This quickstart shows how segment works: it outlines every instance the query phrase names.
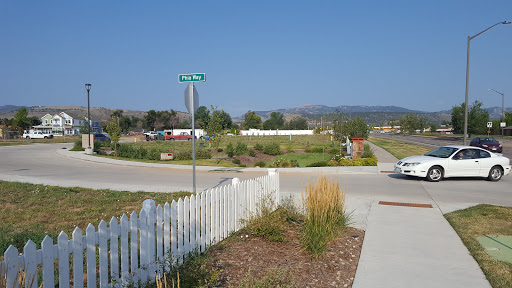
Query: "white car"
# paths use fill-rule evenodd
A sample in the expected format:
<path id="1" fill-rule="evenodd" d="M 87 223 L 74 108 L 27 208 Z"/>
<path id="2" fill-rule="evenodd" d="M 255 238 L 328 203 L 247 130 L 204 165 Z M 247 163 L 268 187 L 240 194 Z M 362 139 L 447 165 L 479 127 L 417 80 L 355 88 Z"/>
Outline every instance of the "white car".
<path id="1" fill-rule="evenodd" d="M 444 146 L 429 152 L 422 156 L 413 156 L 402 159 L 395 164 L 394 172 L 409 176 L 426 177 L 427 181 L 435 182 L 450 177 L 486 177 L 491 181 L 498 181 L 504 176 L 509 174 L 511 170 L 510 160 L 500 154 L 496 154 L 477 147 L 467 146 Z"/>

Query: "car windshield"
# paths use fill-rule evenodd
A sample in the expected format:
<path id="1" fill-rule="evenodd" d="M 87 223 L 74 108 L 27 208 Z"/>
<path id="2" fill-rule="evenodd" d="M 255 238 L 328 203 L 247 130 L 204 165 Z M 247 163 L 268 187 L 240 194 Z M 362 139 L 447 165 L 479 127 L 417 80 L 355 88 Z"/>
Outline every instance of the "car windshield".
<path id="1" fill-rule="evenodd" d="M 440 147 L 425 154 L 425 156 L 429 156 L 443 158 L 447 158 L 451 156 L 454 152 L 458 150 L 457 148 L 449 147 Z"/>
<path id="2" fill-rule="evenodd" d="M 480 141 L 482 143 L 494 143 L 498 142 L 494 139 L 495 138 L 489 137 L 485 138 L 481 138 Z"/>

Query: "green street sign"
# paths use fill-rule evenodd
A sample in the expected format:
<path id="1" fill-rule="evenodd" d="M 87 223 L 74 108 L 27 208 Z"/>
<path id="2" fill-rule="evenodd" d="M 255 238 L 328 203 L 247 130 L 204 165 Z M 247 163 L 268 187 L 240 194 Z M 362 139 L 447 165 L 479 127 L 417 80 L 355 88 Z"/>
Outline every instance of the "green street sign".
<path id="1" fill-rule="evenodd" d="M 196 73 L 194 74 L 179 74 L 179 81 L 180 83 L 189 82 L 204 82 L 206 81 L 205 77 L 205 73 Z"/>

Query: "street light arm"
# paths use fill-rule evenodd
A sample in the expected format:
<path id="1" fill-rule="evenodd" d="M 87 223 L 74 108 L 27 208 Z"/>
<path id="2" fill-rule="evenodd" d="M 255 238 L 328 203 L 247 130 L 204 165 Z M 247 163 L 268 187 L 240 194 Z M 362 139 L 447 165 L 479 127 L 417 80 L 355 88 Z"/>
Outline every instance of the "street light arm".
<path id="1" fill-rule="evenodd" d="M 493 25 L 477 34 L 473 36 L 469 37 L 469 41 L 470 40 L 476 37 L 497 25 L 502 24 L 509 24 L 512 22 L 508 21 L 501 21 L 503 22 L 499 22 Z"/>
<path id="2" fill-rule="evenodd" d="M 504 96 L 504 93 L 499 92 L 493 89 L 488 89 L 488 91 L 493 91 L 503 96 Z"/>

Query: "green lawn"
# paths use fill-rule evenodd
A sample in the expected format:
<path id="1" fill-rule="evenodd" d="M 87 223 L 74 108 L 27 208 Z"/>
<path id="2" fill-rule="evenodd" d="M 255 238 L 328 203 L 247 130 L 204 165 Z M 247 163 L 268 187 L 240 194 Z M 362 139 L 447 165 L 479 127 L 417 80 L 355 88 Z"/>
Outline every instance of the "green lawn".
<path id="1" fill-rule="evenodd" d="M 326 154 L 316 153 L 287 153 L 289 154 L 281 155 L 278 156 L 274 159 L 281 159 L 289 161 L 291 160 L 295 160 L 299 163 L 299 167 L 305 167 L 313 163 L 323 161 L 327 162 L 331 159 L 332 155 L 325 153 Z M 266 167 L 269 167 L 272 162 L 268 162 Z"/>
<path id="2" fill-rule="evenodd" d="M 140 212 L 144 199 L 153 199 L 160 205 L 192 194 L 187 192 L 169 193 L 156 193 L 103 190 L 97 190 L 77 187 L 69 188 L 13 182 L 0 181 L 0 231 L 0 256 L 10 244 L 16 244 L 18 249 L 22 249 L 25 242 L 30 238 L 35 242 L 42 240 L 46 233 L 54 237 L 63 231 L 70 235 L 76 226 L 85 231 L 86 226 L 90 223 L 97 227 L 101 219 L 109 222 L 112 217 L 119 218 L 124 213 L 129 214 L 133 211 Z"/>
<path id="3" fill-rule="evenodd" d="M 402 142 L 394 140 L 376 137 L 369 137 L 368 141 L 382 148 L 390 153 L 398 159 L 402 159 L 407 157 L 412 156 L 422 155 L 434 149 L 433 148 L 414 144 Z"/>
<path id="4" fill-rule="evenodd" d="M 495 260 L 488 255 L 476 239 L 478 237 L 488 235 L 507 235 L 512 236 L 512 207 L 506 207 L 487 205 L 479 205 L 447 214 L 445 216 L 454 229 L 477 262 L 483 271 L 493 288 L 507 288 L 512 287 L 512 264 Z"/>

